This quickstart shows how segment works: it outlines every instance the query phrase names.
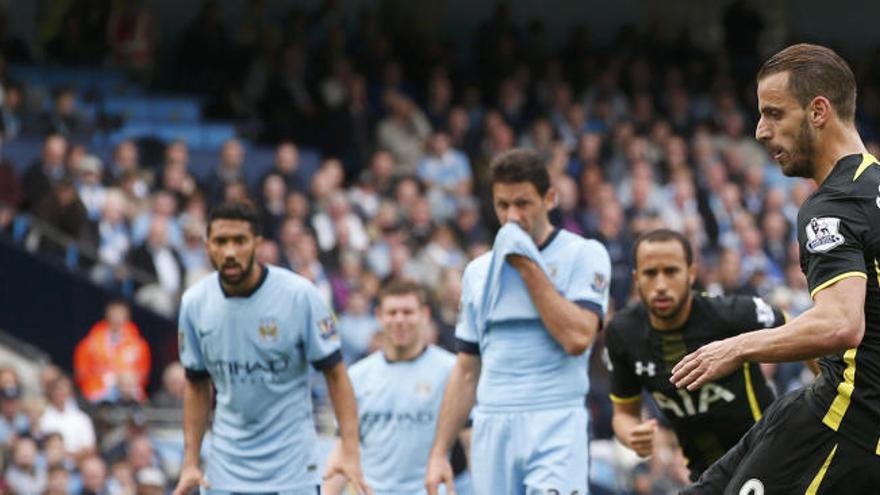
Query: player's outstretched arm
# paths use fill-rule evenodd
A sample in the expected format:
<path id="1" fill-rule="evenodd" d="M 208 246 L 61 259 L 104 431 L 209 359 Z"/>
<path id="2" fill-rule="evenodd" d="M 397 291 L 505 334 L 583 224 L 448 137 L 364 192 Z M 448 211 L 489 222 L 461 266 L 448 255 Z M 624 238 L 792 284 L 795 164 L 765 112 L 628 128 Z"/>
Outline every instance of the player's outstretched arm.
<path id="1" fill-rule="evenodd" d="M 359 494 L 367 494 L 372 495 L 372 491 L 367 485 L 363 477 L 360 461 L 360 454 L 357 409 L 356 401 L 352 385 L 344 365 L 340 362 L 324 371 L 325 376 L 331 401 L 340 431 L 340 447 L 338 456 L 331 456 L 324 477 L 326 481 L 337 475 L 342 475 L 356 488 Z"/>
<path id="2" fill-rule="evenodd" d="M 481 362 L 479 356 L 459 352 L 445 389 L 433 445 L 430 453 L 426 472 L 425 485 L 429 495 L 437 495 L 439 486 L 445 483 L 448 495 L 455 495 L 454 479 L 452 468 L 449 459 L 449 453 L 456 438 L 464 426 L 468 416 L 475 402 L 476 390 L 481 368 Z"/>
<path id="3" fill-rule="evenodd" d="M 537 309 L 545 326 L 556 341 L 562 346 L 566 353 L 573 355 L 582 354 L 592 343 L 599 329 L 600 321 L 598 315 L 577 305 L 560 294 L 546 274 L 535 262 L 524 256 L 514 254 L 506 256 L 507 261 L 518 270 L 525 283 L 532 301 Z"/>
<path id="4" fill-rule="evenodd" d="M 745 333 L 731 338 L 713 342 L 684 357 L 673 369 L 671 380 L 676 386 L 695 390 L 710 381 L 730 373 L 745 361 L 760 362 L 780 362 L 804 360 L 823 356 L 856 347 L 860 344 L 865 330 L 864 306 L 866 291 L 865 279 L 858 277 L 850 277 L 841 280 L 816 294 L 814 306 L 786 324 L 776 328 Z"/>
<path id="5" fill-rule="evenodd" d="M 620 403 L 614 402 L 612 426 L 616 436 L 623 444 L 637 453 L 640 457 L 647 457 L 652 454 L 654 438 L 657 427 L 657 419 L 641 420 L 641 400 L 635 400 L 630 402 Z"/>
<path id="6" fill-rule="evenodd" d="M 173 493 L 177 495 L 188 495 L 201 486 L 207 488 L 208 484 L 204 478 L 200 466 L 200 455 L 202 440 L 206 430 L 209 416 L 211 410 L 212 388 L 210 379 L 206 377 L 192 379 L 188 377 L 185 384 L 183 405 L 184 415 L 184 457 L 179 482 Z"/>

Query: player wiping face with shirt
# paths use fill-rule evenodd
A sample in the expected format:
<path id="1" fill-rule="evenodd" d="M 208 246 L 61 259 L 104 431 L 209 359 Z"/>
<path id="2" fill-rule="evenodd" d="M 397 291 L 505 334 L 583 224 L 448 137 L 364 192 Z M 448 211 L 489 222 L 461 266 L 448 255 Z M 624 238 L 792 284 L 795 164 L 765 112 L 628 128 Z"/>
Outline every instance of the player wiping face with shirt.
<path id="1" fill-rule="evenodd" d="M 448 455 L 452 442 L 476 401 L 472 434 L 471 467 L 475 493 L 534 494 L 555 493 L 586 494 L 588 473 L 587 414 L 584 402 L 589 386 L 587 374 L 588 351 L 598 331 L 607 308 L 610 259 L 603 245 L 552 226 L 547 215 L 556 202 L 543 157 L 534 151 L 513 150 L 497 157 L 491 166 L 493 203 L 501 225 L 492 250 L 471 262 L 464 272 L 459 321 L 455 330 L 460 350 L 446 389 L 426 478 L 427 490 L 433 495 L 442 482 L 453 492 Z"/>

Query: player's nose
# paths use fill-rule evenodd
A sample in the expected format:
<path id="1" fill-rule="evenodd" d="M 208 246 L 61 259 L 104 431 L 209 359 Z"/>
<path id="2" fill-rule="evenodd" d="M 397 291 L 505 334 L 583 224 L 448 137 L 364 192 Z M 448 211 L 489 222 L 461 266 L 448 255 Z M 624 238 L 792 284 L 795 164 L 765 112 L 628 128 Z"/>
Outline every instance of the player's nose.
<path id="1" fill-rule="evenodd" d="M 771 134 L 769 126 L 765 122 L 763 117 L 761 117 L 758 122 L 755 132 L 755 138 L 759 141 L 765 142 L 771 138 Z"/>

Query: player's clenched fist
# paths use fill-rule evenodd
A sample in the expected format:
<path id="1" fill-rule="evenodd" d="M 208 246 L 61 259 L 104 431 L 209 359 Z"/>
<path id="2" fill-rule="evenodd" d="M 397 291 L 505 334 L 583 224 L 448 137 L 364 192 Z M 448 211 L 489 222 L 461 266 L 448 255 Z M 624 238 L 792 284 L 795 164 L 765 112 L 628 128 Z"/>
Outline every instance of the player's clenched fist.
<path id="1" fill-rule="evenodd" d="M 653 446 L 654 438 L 657 427 L 657 419 L 650 419 L 634 427 L 630 430 L 626 440 L 630 448 L 636 452 L 640 457 L 648 457 L 653 451 Z"/>
<path id="2" fill-rule="evenodd" d="M 438 495 L 440 485 L 445 484 L 446 486 L 448 495 L 456 495 L 453 471 L 449 460 L 444 456 L 431 455 L 428 462 L 425 481 L 425 486 L 429 495 Z"/>
<path id="3" fill-rule="evenodd" d="M 173 495 L 188 495 L 201 486 L 209 489 L 209 484 L 204 478 L 201 469 L 197 466 L 185 466 L 182 470 L 178 484 L 173 493 Z"/>

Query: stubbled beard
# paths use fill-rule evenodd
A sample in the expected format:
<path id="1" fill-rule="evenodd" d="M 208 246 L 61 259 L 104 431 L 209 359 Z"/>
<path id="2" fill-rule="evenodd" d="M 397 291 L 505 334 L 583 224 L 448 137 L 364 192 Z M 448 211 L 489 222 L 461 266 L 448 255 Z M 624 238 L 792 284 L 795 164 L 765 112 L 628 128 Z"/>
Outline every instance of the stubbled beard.
<path id="1" fill-rule="evenodd" d="M 813 162 L 815 150 L 815 143 L 806 119 L 802 119 L 800 129 L 791 156 L 791 163 L 787 166 L 783 168 L 783 172 L 786 176 L 797 177 L 812 178 L 813 174 Z"/>
<path id="2" fill-rule="evenodd" d="M 220 277 L 223 282 L 229 285 L 235 285 L 247 280 L 253 269 L 255 258 L 255 253 L 252 252 L 240 275 L 234 278 L 227 277 L 223 272 L 223 264 L 214 263 L 214 268 L 217 270 Z"/>
<path id="3" fill-rule="evenodd" d="M 674 320 L 679 316 L 684 309 L 686 303 L 690 297 L 691 289 L 688 288 L 676 305 L 671 308 L 666 312 L 662 313 L 654 309 L 649 303 L 647 297 L 642 294 L 642 300 L 645 301 L 645 306 L 651 314 L 657 318 L 664 320 Z"/>

